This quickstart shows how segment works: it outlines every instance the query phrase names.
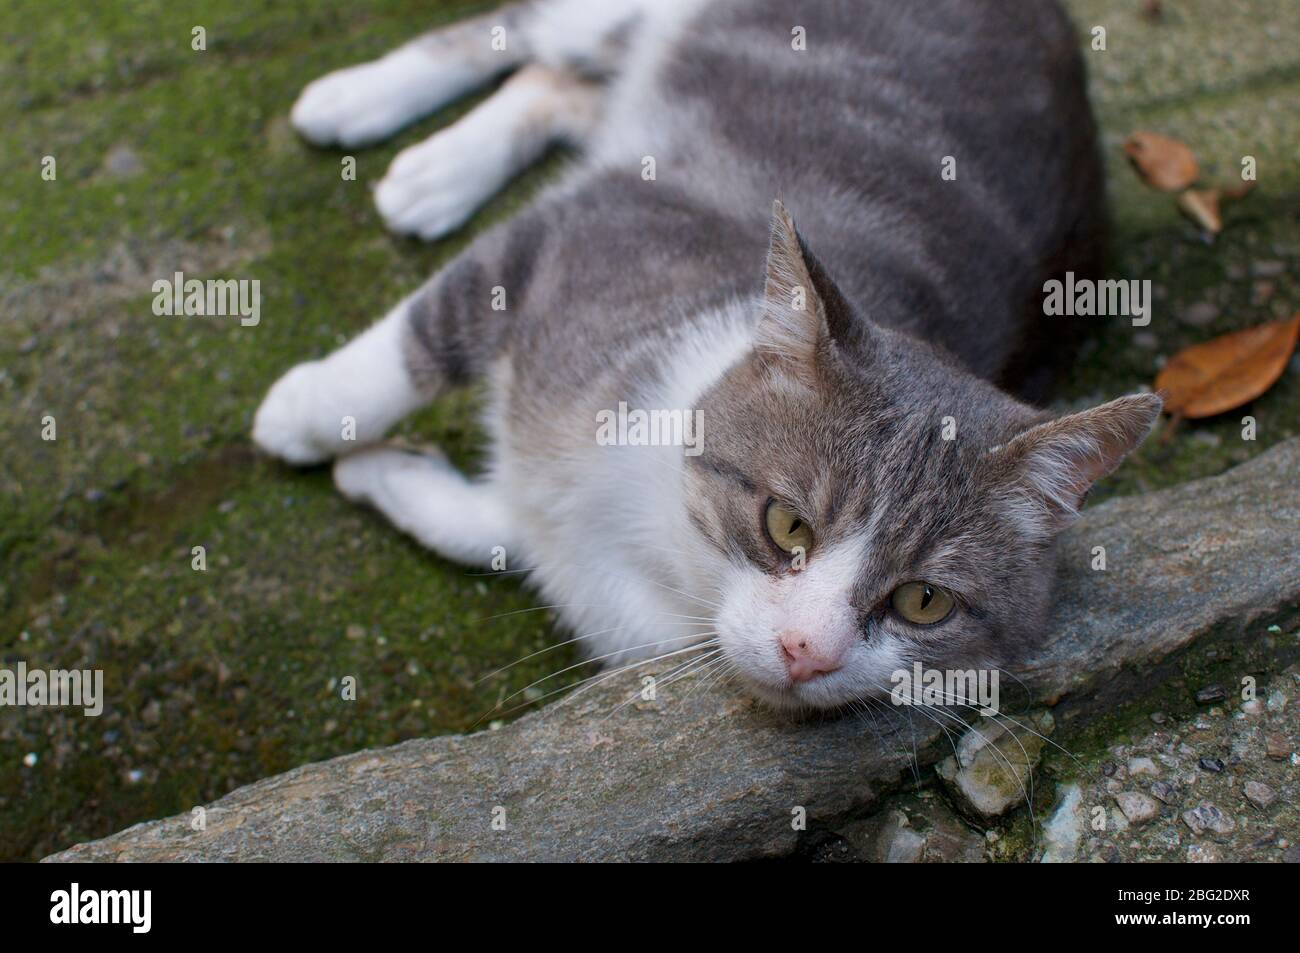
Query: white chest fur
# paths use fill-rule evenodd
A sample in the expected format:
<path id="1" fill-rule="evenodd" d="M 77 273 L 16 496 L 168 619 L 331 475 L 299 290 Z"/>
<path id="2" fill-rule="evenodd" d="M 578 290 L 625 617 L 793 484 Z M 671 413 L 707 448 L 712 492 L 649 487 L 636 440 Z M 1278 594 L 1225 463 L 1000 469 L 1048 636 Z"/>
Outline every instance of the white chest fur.
<path id="1" fill-rule="evenodd" d="M 520 452 L 521 441 L 513 440 L 500 402 L 487 419 L 497 452 L 491 480 L 501 499 L 507 501 L 521 557 L 531 571 L 531 579 L 588 656 L 616 663 L 673 652 L 710 633 L 717 596 L 703 567 L 703 541 L 687 520 L 682 494 L 685 454 L 707 446 L 709 420 L 698 398 L 752 346 L 752 304 L 739 303 L 701 319 L 662 346 L 666 373 L 657 385 L 627 395 L 604 394 L 590 416 L 589 429 L 562 446 Z M 616 410 L 620 401 L 631 411 L 693 413 L 692 446 L 637 443 L 635 434 L 623 443 L 598 440 L 598 411 Z M 495 381 L 499 399 L 506 382 L 501 376 Z"/>

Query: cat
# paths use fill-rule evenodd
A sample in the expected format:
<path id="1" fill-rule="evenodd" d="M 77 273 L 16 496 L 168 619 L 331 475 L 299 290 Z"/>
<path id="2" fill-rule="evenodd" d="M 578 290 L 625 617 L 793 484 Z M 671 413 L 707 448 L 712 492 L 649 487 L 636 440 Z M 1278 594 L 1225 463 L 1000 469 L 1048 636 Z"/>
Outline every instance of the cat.
<path id="1" fill-rule="evenodd" d="M 378 140 L 477 86 L 507 78 L 465 117 L 395 157 L 374 198 L 389 227 L 431 240 L 454 230 L 519 171 L 557 142 L 580 151 L 570 168 L 523 211 L 481 236 L 365 333 L 325 358 L 296 366 L 273 385 L 256 414 L 252 437 L 264 451 L 297 466 L 334 462 L 334 483 L 347 499 L 371 505 L 425 546 L 459 564 L 523 570 L 593 659 L 613 666 L 652 657 L 726 669 L 759 698 L 784 709 L 838 708 L 888 693 L 890 674 L 918 663 L 938 671 L 1007 666 L 1042 632 L 1049 611 L 1056 535 L 1076 518 L 1088 490 L 1148 434 L 1162 408 L 1159 396 L 1139 393 L 1057 419 L 1032 406 L 1071 351 L 1072 325 L 1043 315 L 1042 284 L 1052 276 L 1098 274 L 1105 226 L 1102 167 L 1074 32 L 1061 8 L 1047 0 L 805 0 L 532 0 L 420 37 L 375 61 L 330 74 L 305 87 L 291 120 L 309 141 L 351 148 Z M 449 389 L 484 383 L 490 464 L 471 480 L 435 452 L 417 454 L 378 442 L 395 422 Z M 646 438 L 645 418 L 698 421 L 697 446 Z"/>

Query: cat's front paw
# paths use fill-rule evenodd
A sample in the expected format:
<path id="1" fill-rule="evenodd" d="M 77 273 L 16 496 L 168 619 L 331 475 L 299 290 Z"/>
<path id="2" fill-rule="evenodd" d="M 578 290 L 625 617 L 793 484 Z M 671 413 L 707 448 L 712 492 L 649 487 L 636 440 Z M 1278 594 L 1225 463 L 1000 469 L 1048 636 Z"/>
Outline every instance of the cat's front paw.
<path id="1" fill-rule="evenodd" d="M 319 360 L 296 365 L 274 384 L 256 412 L 252 433 L 253 442 L 265 452 L 295 465 L 310 465 L 326 461 L 338 453 L 338 442 L 330 430 L 322 430 L 320 416 L 323 403 L 324 372 Z"/>

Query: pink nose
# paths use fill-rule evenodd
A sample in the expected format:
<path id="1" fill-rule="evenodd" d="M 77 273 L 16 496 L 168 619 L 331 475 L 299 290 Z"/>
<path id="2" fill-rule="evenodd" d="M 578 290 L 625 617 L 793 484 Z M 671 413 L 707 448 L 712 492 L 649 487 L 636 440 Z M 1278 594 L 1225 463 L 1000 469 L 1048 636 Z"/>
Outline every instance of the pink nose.
<path id="1" fill-rule="evenodd" d="M 812 638 L 805 634 L 796 630 L 787 630 L 779 636 L 783 657 L 791 679 L 796 682 L 805 682 L 823 674 L 833 672 L 841 667 L 841 653 L 836 653 L 834 657 L 823 654 Z"/>

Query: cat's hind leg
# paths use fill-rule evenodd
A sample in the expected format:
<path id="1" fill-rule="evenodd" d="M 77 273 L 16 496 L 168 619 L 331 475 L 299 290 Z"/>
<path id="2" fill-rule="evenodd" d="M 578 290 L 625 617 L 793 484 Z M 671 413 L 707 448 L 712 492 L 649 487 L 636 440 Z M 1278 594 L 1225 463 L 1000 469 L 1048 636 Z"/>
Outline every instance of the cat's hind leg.
<path id="1" fill-rule="evenodd" d="M 604 86 L 567 69 L 531 63 L 512 75 L 499 90 L 457 122 L 397 154 L 375 192 L 375 202 L 389 229 L 431 240 L 455 230 L 515 176 L 558 142 L 581 146 L 598 122 Z"/>
<path id="2" fill-rule="evenodd" d="M 306 85 L 291 111 L 291 123 L 307 139 L 319 145 L 363 146 L 386 138 L 403 127 L 523 63 L 529 54 L 525 28 L 530 6 L 521 2 L 423 35 L 376 60 L 332 72 Z"/>
<path id="3" fill-rule="evenodd" d="M 489 567 L 498 554 L 512 553 L 515 547 L 508 512 L 498 490 L 490 483 L 469 480 L 437 452 L 416 453 L 391 447 L 373 447 L 342 458 L 335 463 L 333 473 L 336 486 L 347 499 L 373 506 L 399 529 L 446 558 L 467 565 Z"/>
<path id="4" fill-rule="evenodd" d="M 425 34 L 375 60 L 332 72 L 307 85 L 291 110 L 291 122 L 306 139 L 321 145 L 362 146 L 385 139 L 403 127 L 528 62 L 538 61 L 591 73 L 609 74 L 622 54 L 620 40 L 625 26 L 636 19 L 649 5 L 651 0 L 526 0 Z"/>

